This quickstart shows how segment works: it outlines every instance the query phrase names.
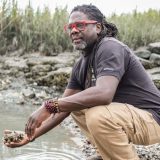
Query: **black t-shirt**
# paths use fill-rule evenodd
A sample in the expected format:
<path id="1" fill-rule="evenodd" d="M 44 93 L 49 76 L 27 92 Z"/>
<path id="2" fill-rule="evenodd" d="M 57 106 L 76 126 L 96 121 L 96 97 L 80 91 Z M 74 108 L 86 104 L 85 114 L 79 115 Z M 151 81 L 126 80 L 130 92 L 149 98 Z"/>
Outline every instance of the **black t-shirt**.
<path id="1" fill-rule="evenodd" d="M 84 90 L 86 88 L 85 85 L 88 67 L 91 63 L 94 72 L 92 76 L 93 81 L 99 77 L 104 76 L 114 76 L 120 81 L 113 99 L 113 102 L 126 103 L 130 104 L 138 108 L 147 110 L 152 113 L 157 122 L 160 124 L 160 91 L 156 87 L 150 77 L 146 72 L 144 68 L 138 59 L 127 46 L 122 43 L 114 38 L 108 38 L 106 37 L 101 40 L 96 49 L 95 55 L 92 53 L 86 56 L 82 55 L 73 68 L 70 80 L 68 84 L 67 88 Z"/>

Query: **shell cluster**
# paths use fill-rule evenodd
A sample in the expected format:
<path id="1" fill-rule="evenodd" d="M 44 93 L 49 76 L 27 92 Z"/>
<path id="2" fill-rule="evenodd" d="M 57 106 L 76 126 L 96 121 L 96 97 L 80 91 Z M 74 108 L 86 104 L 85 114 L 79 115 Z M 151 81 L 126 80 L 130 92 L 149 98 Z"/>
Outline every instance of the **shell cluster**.
<path id="1" fill-rule="evenodd" d="M 8 143 L 15 142 L 17 143 L 21 141 L 22 140 L 23 140 L 25 134 L 23 133 L 25 132 L 19 131 L 8 131 L 4 133 L 4 135 L 3 139 L 4 143 Z"/>

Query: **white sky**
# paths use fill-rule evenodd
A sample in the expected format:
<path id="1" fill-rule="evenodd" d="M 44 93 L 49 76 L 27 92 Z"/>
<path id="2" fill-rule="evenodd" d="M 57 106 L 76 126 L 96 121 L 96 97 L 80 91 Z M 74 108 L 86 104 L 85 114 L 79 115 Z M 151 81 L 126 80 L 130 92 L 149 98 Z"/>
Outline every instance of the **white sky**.
<path id="1" fill-rule="evenodd" d="M 113 13 L 121 14 L 122 13 L 127 13 L 131 12 L 135 9 L 137 8 L 138 11 L 142 12 L 151 8 L 160 10 L 160 0 L 30 0 L 31 3 L 34 9 L 35 7 L 35 10 L 38 6 L 42 9 L 43 9 L 44 5 L 49 7 L 53 12 L 55 7 L 60 7 L 64 8 L 67 4 L 68 8 L 69 13 L 70 12 L 74 6 L 81 4 L 89 4 L 91 3 L 97 6 L 102 12 L 105 16 L 108 16 L 112 14 Z M 20 8 L 25 8 L 26 4 L 28 4 L 28 0 L 17 0 Z"/>

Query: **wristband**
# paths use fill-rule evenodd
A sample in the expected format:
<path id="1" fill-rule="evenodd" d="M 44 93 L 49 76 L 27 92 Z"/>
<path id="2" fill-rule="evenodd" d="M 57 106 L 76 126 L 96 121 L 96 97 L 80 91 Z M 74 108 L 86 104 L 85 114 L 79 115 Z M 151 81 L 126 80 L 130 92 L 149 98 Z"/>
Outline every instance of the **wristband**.
<path id="1" fill-rule="evenodd" d="M 60 112 L 58 105 L 58 100 L 53 99 L 55 100 L 51 99 L 49 100 L 48 100 L 44 102 L 44 106 L 47 110 L 48 111 L 52 114 L 53 112 L 55 114 Z"/>

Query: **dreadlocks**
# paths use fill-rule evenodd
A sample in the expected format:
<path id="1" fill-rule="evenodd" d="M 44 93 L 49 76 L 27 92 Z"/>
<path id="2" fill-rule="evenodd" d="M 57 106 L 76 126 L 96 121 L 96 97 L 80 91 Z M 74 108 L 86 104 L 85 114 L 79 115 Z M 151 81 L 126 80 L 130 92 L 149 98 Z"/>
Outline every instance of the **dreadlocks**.
<path id="1" fill-rule="evenodd" d="M 102 27 L 102 30 L 99 36 L 100 38 L 101 36 L 101 38 L 106 36 L 111 37 L 116 37 L 117 33 L 118 33 L 118 29 L 117 29 L 116 25 L 113 24 L 106 21 L 106 18 L 97 7 L 91 4 L 89 5 L 79 5 L 73 8 L 74 9 L 70 12 L 72 13 L 76 11 L 82 12 L 87 15 L 90 20 L 94 20 L 100 23 L 101 23 Z"/>

